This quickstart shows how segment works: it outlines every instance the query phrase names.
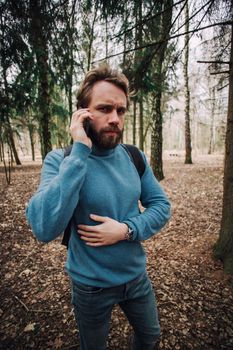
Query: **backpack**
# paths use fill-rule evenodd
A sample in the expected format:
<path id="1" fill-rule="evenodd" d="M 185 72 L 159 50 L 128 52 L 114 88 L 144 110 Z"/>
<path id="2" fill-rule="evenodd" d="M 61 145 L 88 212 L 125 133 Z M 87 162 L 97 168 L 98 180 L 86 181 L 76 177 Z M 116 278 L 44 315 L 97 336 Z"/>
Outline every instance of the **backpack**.
<path id="1" fill-rule="evenodd" d="M 145 170 L 145 164 L 144 160 L 140 151 L 136 146 L 127 144 L 121 144 L 121 145 L 126 151 L 130 157 L 136 168 L 140 179 L 143 175 Z M 71 233 L 71 228 L 72 218 L 71 218 L 66 228 L 65 228 L 61 244 L 64 245 L 68 248 L 68 245 Z M 64 158 L 70 155 L 72 148 L 72 144 L 64 149 Z"/>

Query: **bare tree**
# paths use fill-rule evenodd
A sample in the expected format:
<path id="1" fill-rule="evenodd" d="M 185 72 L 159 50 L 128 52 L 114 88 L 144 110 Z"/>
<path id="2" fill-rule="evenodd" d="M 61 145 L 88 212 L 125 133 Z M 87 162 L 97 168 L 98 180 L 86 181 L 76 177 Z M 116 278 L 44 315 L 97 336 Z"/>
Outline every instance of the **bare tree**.
<path id="1" fill-rule="evenodd" d="M 186 33 L 184 39 L 185 50 L 184 55 L 184 69 L 185 91 L 185 164 L 192 164 L 192 153 L 191 140 L 190 119 L 190 98 L 189 79 L 189 75 L 188 71 L 189 65 L 189 33 L 188 35 L 189 29 L 189 4 L 187 0 L 185 7 L 185 31 Z"/>

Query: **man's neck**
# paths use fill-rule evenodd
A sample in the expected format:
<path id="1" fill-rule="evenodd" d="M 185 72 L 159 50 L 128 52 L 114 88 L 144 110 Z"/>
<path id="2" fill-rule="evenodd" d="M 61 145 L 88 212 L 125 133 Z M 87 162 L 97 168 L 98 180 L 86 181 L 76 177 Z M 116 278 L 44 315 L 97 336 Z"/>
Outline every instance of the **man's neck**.
<path id="1" fill-rule="evenodd" d="M 117 146 L 111 149 L 103 148 L 100 147 L 93 143 L 92 146 L 92 154 L 99 156 L 105 156 L 110 154 L 114 152 Z"/>

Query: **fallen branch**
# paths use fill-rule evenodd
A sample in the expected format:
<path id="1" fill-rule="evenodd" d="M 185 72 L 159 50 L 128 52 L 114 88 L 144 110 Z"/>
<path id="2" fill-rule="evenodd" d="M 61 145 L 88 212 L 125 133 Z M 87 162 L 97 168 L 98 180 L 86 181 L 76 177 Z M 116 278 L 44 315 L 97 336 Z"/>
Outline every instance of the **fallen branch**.
<path id="1" fill-rule="evenodd" d="M 14 298 L 18 301 L 19 301 L 20 304 L 25 308 L 27 312 L 30 312 L 30 310 L 25 303 L 21 301 L 18 297 L 14 295 Z"/>

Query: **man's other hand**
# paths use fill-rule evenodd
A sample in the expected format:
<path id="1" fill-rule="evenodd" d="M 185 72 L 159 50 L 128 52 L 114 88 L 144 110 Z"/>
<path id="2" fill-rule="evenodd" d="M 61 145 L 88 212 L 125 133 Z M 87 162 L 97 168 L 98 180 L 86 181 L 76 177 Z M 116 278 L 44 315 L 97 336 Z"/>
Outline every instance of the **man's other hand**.
<path id="1" fill-rule="evenodd" d="M 100 224 L 95 226 L 82 225 L 82 224 L 78 225 L 78 232 L 81 239 L 85 241 L 87 245 L 94 247 L 106 246 L 115 244 L 121 240 L 125 240 L 126 234 L 128 230 L 128 226 L 124 223 L 121 223 L 115 220 L 110 218 L 92 214 L 91 213 L 90 218 L 95 221 L 100 222 Z"/>

